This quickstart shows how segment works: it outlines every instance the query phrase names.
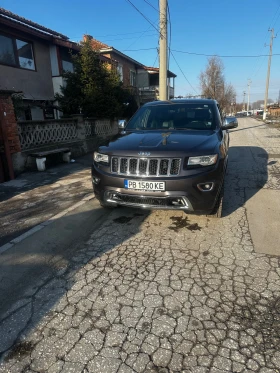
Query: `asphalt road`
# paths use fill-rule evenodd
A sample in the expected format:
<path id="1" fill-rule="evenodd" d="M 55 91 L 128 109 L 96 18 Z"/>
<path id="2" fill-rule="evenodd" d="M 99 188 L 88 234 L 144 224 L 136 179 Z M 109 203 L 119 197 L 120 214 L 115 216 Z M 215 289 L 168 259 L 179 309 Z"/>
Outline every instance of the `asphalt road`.
<path id="1" fill-rule="evenodd" d="M 95 200 L 88 202 L 0 255 L 1 274 L 0 337 L 0 351 L 3 355 L 0 372 L 49 373 L 89 372 L 94 373 L 127 373 L 132 372 L 169 373 L 208 373 L 241 372 L 280 373 L 280 277 L 279 254 L 280 208 L 279 204 L 280 174 L 280 132 L 276 129 L 270 129 L 251 118 L 242 118 L 238 129 L 232 131 L 229 166 L 226 182 L 223 218 L 218 220 L 184 214 L 180 212 L 146 211 L 121 208 L 108 212 L 99 208 Z"/>

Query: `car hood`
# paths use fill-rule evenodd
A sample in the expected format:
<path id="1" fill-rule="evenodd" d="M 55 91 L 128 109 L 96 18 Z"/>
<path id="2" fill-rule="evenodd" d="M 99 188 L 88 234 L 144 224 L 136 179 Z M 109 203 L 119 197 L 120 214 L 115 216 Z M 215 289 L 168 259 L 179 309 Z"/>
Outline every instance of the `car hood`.
<path id="1" fill-rule="evenodd" d="M 156 157 L 167 156 L 166 151 L 169 156 L 180 156 L 181 153 L 185 156 L 190 155 L 212 153 L 214 152 L 219 140 L 219 132 L 210 130 L 202 130 L 198 131 L 192 130 L 190 131 L 175 131 L 171 132 L 163 131 L 140 131 L 127 133 L 108 143 L 107 146 L 101 146 L 99 149 L 100 152 L 111 155 L 135 156 L 144 155 L 148 152 L 151 157 Z"/>

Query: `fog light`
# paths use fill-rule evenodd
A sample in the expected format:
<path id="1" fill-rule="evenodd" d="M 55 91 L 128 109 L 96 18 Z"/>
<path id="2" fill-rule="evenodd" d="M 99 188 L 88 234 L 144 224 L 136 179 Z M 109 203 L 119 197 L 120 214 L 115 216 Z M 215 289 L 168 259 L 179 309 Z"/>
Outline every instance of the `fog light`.
<path id="1" fill-rule="evenodd" d="M 93 176 L 92 178 L 92 182 L 97 185 L 98 183 L 99 185 L 100 180 L 101 179 Z"/>
<path id="2" fill-rule="evenodd" d="M 208 182 L 210 183 L 201 183 L 197 185 L 197 186 L 200 191 L 205 191 L 203 192 L 210 191 L 213 189 L 214 185 L 214 183 L 212 182 Z"/>
<path id="3" fill-rule="evenodd" d="M 182 200 L 179 198 L 172 200 L 171 203 L 176 206 L 182 205 Z"/>

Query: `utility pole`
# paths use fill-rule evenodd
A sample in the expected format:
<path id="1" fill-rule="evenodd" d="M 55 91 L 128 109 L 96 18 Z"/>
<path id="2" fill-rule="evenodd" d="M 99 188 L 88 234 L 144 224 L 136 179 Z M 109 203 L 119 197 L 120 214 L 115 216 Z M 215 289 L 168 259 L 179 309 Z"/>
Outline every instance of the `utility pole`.
<path id="1" fill-rule="evenodd" d="M 249 78 L 248 81 L 248 85 L 247 83 L 248 87 L 248 98 L 247 109 L 247 113 L 248 115 L 248 111 L 250 110 L 250 85 L 252 82 Z"/>
<path id="2" fill-rule="evenodd" d="M 242 111 L 245 111 L 245 97 L 246 93 L 247 92 L 243 91 L 243 104 Z"/>
<path id="3" fill-rule="evenodd" d="M 266 118 L 267 101 L 268 97 L 268 93 L 270 76 L 270 70 L 272 54 L 273 43 L 274 35 L 274 28 L 267 30 L 271 32 L 270 46 L 270 50 L 268 62 L 268 66 L 266 83 L 266 87 L 264 103 L 263 118 L 264 121 Z"/>
<path id="4" fill-rule="evenodd" d="M 160 5 L 159 9 L 160 15 L 160 42 L 159 75 L 159 96 L 160 100 L 167 100 L 167 0 L 160 0 Z"/>

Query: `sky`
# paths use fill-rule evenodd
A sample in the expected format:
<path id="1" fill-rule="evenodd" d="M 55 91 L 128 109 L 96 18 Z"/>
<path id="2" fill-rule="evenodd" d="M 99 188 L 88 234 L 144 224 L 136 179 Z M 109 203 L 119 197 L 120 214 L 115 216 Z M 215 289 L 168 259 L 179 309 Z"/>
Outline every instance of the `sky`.
<path id="1" fill-rule="evenodd" d="M 280 88 L 280 0 L 271 0 L 267 2 L 256 0 L 168 0 L 170 18 L 168 24 L 168 32 L 169 46 L 172 52 L 170 56 L 169 69 L 177 75 L 175 82 L 175 96 L 196 95 L 200 93 L 199 76 L 200 72 L 205 70 L 209 56 L 214 55 L 222 56 L 225 80 L 233 85 L 237 94 L 236 102 L 248 101 L 248 84 L 250 79 L 250 102 L 264 99 L 267 75 L 270 35 L 269 28 L 274 28 L 274 33 L 279 35 L 273 39 L 273 53 L 271 65 L 269 91 L 268 97 L 274 100 L 278 99 Z M 12 12 L 66 35 L 72 40 L 77 42 L 82 39 L 83 34 L 88 34 L 101 41 L 115 48 L 141 63 L 150 66 L 158 67 L 158 25 L 159 17 L 157 0 L 50 0 L 46 1 L 30 0 L 0 0 L 0 6 Z"/>

